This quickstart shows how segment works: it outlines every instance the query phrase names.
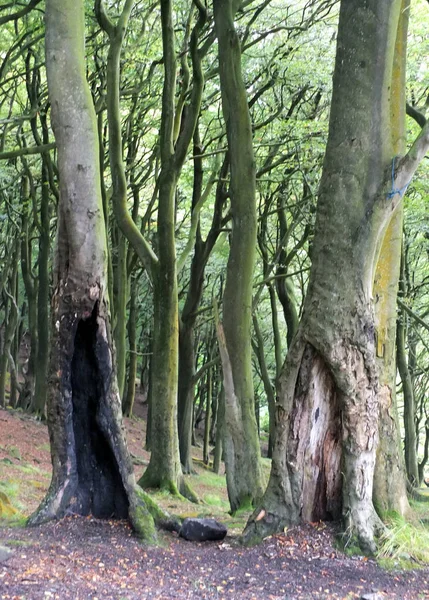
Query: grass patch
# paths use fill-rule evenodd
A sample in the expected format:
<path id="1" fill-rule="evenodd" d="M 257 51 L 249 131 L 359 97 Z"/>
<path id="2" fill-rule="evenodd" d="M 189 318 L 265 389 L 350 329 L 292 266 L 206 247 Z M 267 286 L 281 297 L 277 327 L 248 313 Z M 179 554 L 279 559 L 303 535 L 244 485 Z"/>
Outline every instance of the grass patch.
<path id="1" fill-rule="evenodd" d="M 19 448 L 15 446 L 7 446 L 6 449 L 9 455 L 18 460 L 20 460 L 22 459 L 21 452 Z"/>
<path id="2" fill-rule="evenodd" d="M 407 521 L 400 514 L 390 514 L 385 518 L 388 529 L 384 535 L 380 538 L 377 558 L 383 568 L 414 568 L 418 565 L 425 565 L 429 564 L 429 529 L 418 521 L 411 523 Z"/>
<path id="3" fill-rule="evenodd" d="M 49 443 L 45 443 L 38 446 L 37 447 L 38 450 L 41 450 L 45 451 L 50 452 L 50 445 Z"/>
<path id="4" fill-rule="evenodd" d="M 204 495 L 203 498 L 204 503 L 210 506 L 214 506 L 223 508 L 227 511 L 229 507 L 229 503 L 227 502 L 222 498 L 214 494 L 208 494 Z"/>
<path id="5" fill-rule="evenodd" d="M 18 497 L 19 493 L 19 485 L 15 482 L 11 480 L 3 480 L 5 481 L 0 481 L 0 492 L 2 492 L 7 495 L 10 499 L 15 499 Z"/>
<path id="6" fill-rule="evenodd" d="M 26 526 L 27 522 L 27 517 L 19 513 L 15 515 L 7 518 L 3 517 L 0 520 L 0 527 L 13 527 L 22 528 Z"/>
<path id="7" fill-rule="evenodd" d="M 191 479 L 191 483 L 195 480 L 197 487 L 201 485 L 206 486 L 213 488 L 226 489 L 226 479 L 225 475 L 219 475 L 213 472 L 214 471 L 205 470 L 200 473 L 196 477 Z"/>
<path id="8" fill-rule="evenodd" d="M 9 547 L 25 547 L 33 545 L 33 542 L 31 542 L 23 540 L 10 540 L 10 539 L 6 541 L 6 545 Z"/>
<path id="9" fill-rule="evenodd" d="M 21 471 L 26 474 L 34 474 L 41 475 L 44 477 L 49 477 L 49 475 L 44 471 L 39 468 L 34 466 L 27 463 L 25 464 L 19 465 L 15 465 L 15 467 L 19 469 Z"/>

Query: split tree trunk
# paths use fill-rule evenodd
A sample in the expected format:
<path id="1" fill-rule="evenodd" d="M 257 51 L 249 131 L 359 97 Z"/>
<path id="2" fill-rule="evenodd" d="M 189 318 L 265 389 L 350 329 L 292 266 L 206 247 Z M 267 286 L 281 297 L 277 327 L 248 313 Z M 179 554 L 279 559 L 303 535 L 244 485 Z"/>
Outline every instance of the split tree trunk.
<path id="1" fill-rule="evenodd" d="M 30 525 L 71 513 L 83 515 L 91 514 L 99 518 L 129 518 L 133 526 L 146 538 L 154 539 L 154 522 L 136 488 L 131 460 L 127 448 L 121 421 L 121 407 L 116 379 L 107 292 L 107 244 L 100 185 L 97 124 L 91 96 L 85 75 L 84 30 L 84 13 L 83 0 L 46 0 L 46 59 L 49 93 L 52 109 L 52 124 L 57 144 L 60 181 L 60 194 L 54 275 L 54 291 L 52 307 L 53 331 L 47 408 L 53 470 L 51 485 L 43 502 L 29 520 Z"/>

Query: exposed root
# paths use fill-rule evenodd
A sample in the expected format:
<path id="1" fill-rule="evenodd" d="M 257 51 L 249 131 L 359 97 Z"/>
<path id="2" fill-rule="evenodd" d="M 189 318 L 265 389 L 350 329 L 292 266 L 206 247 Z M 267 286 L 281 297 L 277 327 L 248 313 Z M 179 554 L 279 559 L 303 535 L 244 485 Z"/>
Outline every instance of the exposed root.
<path id="1" fill-rule="evenodd" d="M 370 518 L 368 518 L 357 511 L 347 513 L 344 517 L 344 532 L 342 537 L 343 543 L 345 548 L 355 545 L 359 546 L 363 554 L 369 556 L 375 555 L 377 548 L 376 539 L 386 532 L 386 528 L 373 508 Z"/>

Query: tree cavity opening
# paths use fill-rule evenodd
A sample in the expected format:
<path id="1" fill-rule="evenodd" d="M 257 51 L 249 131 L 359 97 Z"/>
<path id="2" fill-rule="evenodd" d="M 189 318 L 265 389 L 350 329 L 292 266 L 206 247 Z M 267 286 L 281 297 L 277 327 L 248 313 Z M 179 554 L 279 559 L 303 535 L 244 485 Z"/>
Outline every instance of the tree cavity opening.
<path id="1" fill-rule="evenodd" d="M 82 515 L 92 515 L 97 518 L 128 518 L 129 503 L 121 478 L 117 461 L 105 433 L 100 426 L 100 414 L 107 409 L 105 394 L 105 380 L 109 381 L 112 375 L 109 363 L 103 359 L 102 353 L 107 343 L 99 333 L 97 320 L 98 306 L 97 301 L 90 317 L 79 321 L 75 336 L 71 372 L 73 419 L 78 484 L 73 503 L 73 510 Z"/>

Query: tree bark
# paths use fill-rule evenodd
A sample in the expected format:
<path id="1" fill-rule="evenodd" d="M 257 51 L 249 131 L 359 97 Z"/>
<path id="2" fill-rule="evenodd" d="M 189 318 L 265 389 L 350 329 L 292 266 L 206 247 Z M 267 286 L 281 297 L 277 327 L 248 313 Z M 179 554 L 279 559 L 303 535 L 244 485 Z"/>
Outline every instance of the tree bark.
<path id="1" fill-rule="evenodd" d="M 44 159 L 42 159 L 42 186 L 40 219 L 38 274 L 37 324 L 38 336 L 38 343 L 35 370 L 35 388 L 32 409 L 36 414 L 44 418 L 47 393 L 47 376 L 49 357 L 49 335 L 50 331 L 49 314 L 49 266 L 50 244 L 50 198 L 49 194 L 47 166 Z"/>
<path id="2" fill-rule="evenodd" d="M 0 357 L 0 407 L 6 407 L 6 381 L 8 365 L 13 372 L 15 367 L 12 360 L 11 350 L 18 322 L 18 309 L 16 299 L 18 265 L 20 256 L 19 236 L 14 243 L 12 264 L 9 279 L 9 284 L 6 284 L 3 290 L 5 301 L 5 320 L 4 333 L 1 356 Z M 9 286 L 9 292 L 7 289 Z"/>
<path id="3" fill-rule="evenodd" d="M 137 287 L 138 279 L 134 278 L 131 282 L 130 291 L 130 302 L 128 323 L 127 327 L 128 331 L 129 347 L 128 373 L 126 391 L 122 404 L 123 408 L 123 414 L 128 417 L 132 416 L 135 397 L 135 392 L 137 372 L 137 339 L 136 335 L 137 331 Z"/>
<path id="4" fill-rule="evenodd" d="M 250 519 L 244 537 L 249 541 L 299 520 L 342 516 L 346 535 L 355 537 L 365 552 L 375 551 L 375 537 L 381 525 L 374 508 L 372 499 L 375 458 L 378 440 L 379 390 L 372 291 L 378 250 L 391 217 L 401 200 L 407 184 L 428 147 L 428 128 L 424 128 L 406 156 L 398 161 L 394 160 L 389 106 L 394 52 L 402 2 L 386 0 L 343 0 L 341 4 L 328 141 L 319 195 L 310 280 L 300 326 L 285 363 L 279 386 L 276 422 L 276 439 L 269 485 L 262 502 Z"/>
<path id="5" fill-rule="evenodd" d="M 28 178 L 25 174 L 22 179 L 21 194 L 23 205 L 23 210 L 21 220 L 22 231 L 21 232 L 21 269 L 24 286 L 28 304 L 28 325 L 30 344 L 30 350 L 25 377 L 25 381 L 20 394 L 19 401 L 19 406 L 25 410 L 29 408 L 33 402 L 35 381 L 35 370 L 38 348 L 37 321 L 37 288 L 32 271 L 32 256 L 29 227 L 30 204 L 31 202 Z"/>
<path id="6" fill-rule="evenodd" d="M 159 262 L 154 283 L 154 341 L 151 384 L 152 388 L 152 433 L 156 431 L 157 440 L 152 439 L 152 451 L 148 467 L 139 482 L 142 487 L 159 487 L 167 489 L 174 493 L 180 492 L 192 500 L 197 500 L 196 496 L 185 482 L 180 462 L 177 415 L 179 319 L 177 287 L 177 271 L 175 241 L 175 199 L 176 187 L 197 122 L 200 109 L 204 81 L 201 66 L 201 58 L 198 48 L 198 40 L 201 29 L 205 22 L 206 14 L 202 6 L 198 4 L 199 16 L 191 34 L 190 45 L 194 80 L 186 115 L 182 120 L 181 133 L 176 137 L 175 124 L 176 63 L 172 4 L 170 0 L 161 0 L 161 13 L 164 73 L 160 138 L 161 169 L 159 181 L 158 234 Z"/>
<path id="7" fill-rule="evenodd" d="M 107 290 L 107 244 L 100 185 L 98 138 L 95 112 L 85 75 L 84 20 L 83 0 L 46 0 L 46 59 L 49 94 L 52 109 L 52 125 L 57 143 L 60 180 L 60 195 L 54 271 L 54 290 L 52 306 L 53 332 L 47 411 L 53 469 L 51 485 L 43 502 L 29 520 L 30 525 L 71 513 L 106 518 L 128 518 L 136 530 L 147 539 L 155 539 L 154 521 L 137 489 L 121 422 L 121 408 L 116 379 Z"/>
<path id="8" fill-rule="evenodd" d="M 223 329 L 218 327 L 218 335 L 222 360 L 225 392 L 224 452 L 227 476 L 228 495 L 232 512 L 254 503 L 263 493 L 259 442 L 254 409 L 254 397 L 251 355 L 252 291 L 256 241 L 255 163 L 252 142 L 252 130 L 245 88 L 241 72 L 241 55 L 240 42 L 234 26 L 234 17 L 237 7 L 231 0 L 214 0 L 215 29 L 218 41 L 219 72 L 221 87 L 222 107 L 227 133 L 231 175 L 230 190 L 233 228 L 223 303 Z"/>
<path id="9" fill-rule="evenodd" d="M 397 365 L 403 388 L 404 406 L 404 452 L 406 472 L 409 483 L 413 486 L 418 486 L 419 482 L 416 431 L 416 410 L 414 394 L 414 387 L 408 362 L 405 344 L 406 340 L 406 329 L 407 317 L 403 308 L 399 314 L 396 335 L 396 349 Z M 405 269 L 404 263 L 405 259 L 404 252 L 402 252 L 400 285 L 400 296 L 404 297 L 406 292 Z"/>
<path id="10" fill-rule="evenodd" d="M 225 199 L 225 183 L 223 179 L 228 169 L 228 159 L 225 157 L 216 191 L 216 198 L 211 227 L 205 241 L 202 240 L 199 222 L 199 207 L 205 194 L 211 185 L 202 193 L 202 182 L 203 178 L 202 159 L 198 156 L 201 152 L 199 137 L 197 128 L 194 135 L 194 177 L 192 207 L 193 213 L 193 219 L 197 219 L 195 230 L 194 254 L 191 261 L 190 276 L 186 298 L 180 317 L 179 344 L 178 418 L 179 430 L 179 445 L 181 462 L 185 473 L 191 473 L 193 469 L 191 450 L 193 419 L 193 408 L 195 392 L 195 337 L 194 332 L 198 309 L 203 292 L 205 268 L 220 232 L 222 219 L 222 209 Z"/>
<path id="11" fill-rule="evenodd" d="M 396 324 L 397 300 L 403 230 L 403 202 L 391 218 L 382 242 L 375 275 L 373 294 L 375 305 L 376 347 L 376 359 L 379 375 L 379 403 L 380 407 L 379 440 L 374 477 L 374 503 L 379 512 L 394 511 L 404 514 L 409 510 L 406 488 L 404 463 L 401 444 L 396 398 Z M 395 47 L 392 75 L 390 111 L 393 152 L 397 155 L 402 154 L 406 148 L 405 108 L 406 58 L 408 24 L 410 4 L 409 0 L 402 0 Z"/>

